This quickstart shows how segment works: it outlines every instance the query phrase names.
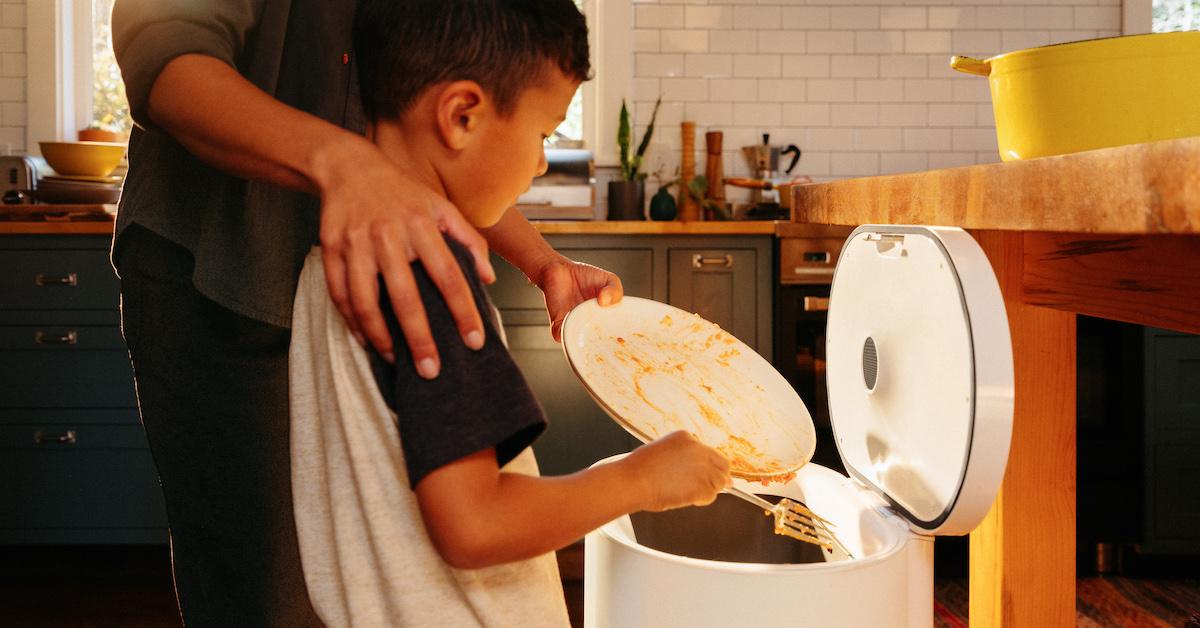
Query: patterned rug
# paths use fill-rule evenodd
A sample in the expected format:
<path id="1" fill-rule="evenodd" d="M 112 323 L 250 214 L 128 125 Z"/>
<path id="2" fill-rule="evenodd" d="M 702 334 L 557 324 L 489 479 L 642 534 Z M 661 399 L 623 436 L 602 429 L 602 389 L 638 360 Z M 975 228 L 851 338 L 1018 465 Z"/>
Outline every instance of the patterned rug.
<path id="1" fill-rule="evenodd" d="M 1200 628 L 1200 580 L 1138 579 L 1109 577 L 1105 578 L 1084 578 L 1077 581 L 1076 626 L 1083 628 L 1131 628 L 1135 627 L 1160 628 Z M 938 579 L 935 584 L 935 625 L 941 628 L 966 628 L 968 613 L 968 588 L 966 579 Z"/>

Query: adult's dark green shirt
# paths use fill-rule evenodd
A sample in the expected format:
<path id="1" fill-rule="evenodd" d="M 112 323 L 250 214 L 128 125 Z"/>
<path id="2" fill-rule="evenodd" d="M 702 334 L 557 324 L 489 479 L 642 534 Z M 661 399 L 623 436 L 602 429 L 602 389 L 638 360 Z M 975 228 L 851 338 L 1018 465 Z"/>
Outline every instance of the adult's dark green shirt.
<path id="1" fill-rule="evenodd" d="M 256 86 L 286 104 L 360 133 L 365 128 L 351 54 L 352 24 L 356 3 L 350 0 L 116 0 L 113 15 L 113 42 L 136 124 L 130 139 L 128 172 L 117 217 L 113 248 L 120 248 L 122 232 L 134 222 L 188 249 L 195 258 L 193 282 L 198 290 L 221 305 L 246 316 L 280 326 L 289 326 L 296 284 L 307 251 L 317 242 L 319 201 L 315 197 L 262 182 L 240 179 L 201 162 L 145 116 L 150 87 L 163 67 L 177 56 L 192 53 L 209 55 L 230 65 Z M 241 102 L 225 101 L 223 108 L 208 114 L 238 119 Z"/>

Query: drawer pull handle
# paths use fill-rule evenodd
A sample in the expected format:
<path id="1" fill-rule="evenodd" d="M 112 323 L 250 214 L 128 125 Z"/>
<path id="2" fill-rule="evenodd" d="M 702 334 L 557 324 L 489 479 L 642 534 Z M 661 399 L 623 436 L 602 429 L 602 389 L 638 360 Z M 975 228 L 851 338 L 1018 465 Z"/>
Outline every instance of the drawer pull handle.
<path id="1" fill-rule="evenodd" d="M 694 268 L 702 268 L 708 266 L 721 266 L 727 268 L 733 267 L 734 261 L 732 255 L 728 254 L 723 256 L 707 257 L 700 254 L 694 254 L 692 258 L 692 264 Z"/>
<path id="2" fill-rule="evenodd" d="M 804 299 L 804 311 L 811 312 L 828 311 L 829 307 L 829 298 L 806 296 Z"/>
<path id="3" fill-rule="evenodd" d="M 803 253 L 802 258 L 805 263 L 817 263 L 826 264 L 830 263 L 832 257 L 829 251 L 808 251 Z"/>
<path id="4" fill-rule="evenodd" d="M 78 287 L 78 279 L 77 274 L 72 272 L 65 275 L 58 276 L 39 273 L 34 278 L 35 284 L 40 287 L 53 287 L 57 286 L 66 287 Z"/>
<path id="5" fill-rule="evenodd" d="M 34 433 L 34 441 L 37 445 L 56 444 L 65 444 L 72 445 L 76 444 L 76 430 L 67 430 L 61 433 L 47 433 L 39 430 Z"/>
<path id="6" fill-rule="evenodd" d="M 35 342 L 40 345 L 76 345 L 78 342 L 78 332 L 74 330 L 70 330 L 64 334 L 58 335 L 51 334 L 41 331 L 35 332 Z"/>

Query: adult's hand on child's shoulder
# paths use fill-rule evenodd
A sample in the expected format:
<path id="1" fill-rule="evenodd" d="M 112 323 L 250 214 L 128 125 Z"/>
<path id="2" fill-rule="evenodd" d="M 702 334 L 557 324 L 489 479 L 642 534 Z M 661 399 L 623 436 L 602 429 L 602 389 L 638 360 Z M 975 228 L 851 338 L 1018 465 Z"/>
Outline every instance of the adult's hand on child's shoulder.
<path id="1" fill-rule="evenodd" d="M 451 203 L 415 178 L 397 168 L 371 143 L 365 140 L 349 144 L 318 167 L 325 173 L 320 182 L 321 203 L 320 236 L 326 276 L 331 298 L 360 343 L 369 343 L 389 361 L 395 361 L 392 340 L 379 305 L 378 276 L 382 274 L 396 315 L 420 376 L 433 379 L 440 370 L 439 356 L 410 264 L 418 258 L 444 297 L 465 343 L 475 350 L 485 343 L 482 322 L 472 293 L 455 258 L 443 239 L 444 232 L 467 247 L 473 254 L 480 278 L 489 284 L 496 277 L 488 259 L 488 244 Z"/>
<path id="2" fill-rule="evenodd" d="M 689 432 L 676 431 L 644 445 L 633 451 L 624 460 L 634 467 L 634 477 L 647 496 L 642 510 L 660 511 L 687 506 L 702 506 L 713 502 L 722 490 L 732 485 L 729 461 L 714 449 L 703 444 Z"/>
<path id="3" fill-rule="evenodd" d="M 551 324 L 551 332 L 556 342 L 561 340 L 561 327 L 567 313 L 578 304 L 592 298 L 596 298 L 602 306 L 612 305 L 620 301 L 623 296 L 623 288 L 620 278 L 615 274 L 592 265 L 574 261 L 560 255 L 544 265 L 538 274 L 536 283 L 543 291 Z"/>

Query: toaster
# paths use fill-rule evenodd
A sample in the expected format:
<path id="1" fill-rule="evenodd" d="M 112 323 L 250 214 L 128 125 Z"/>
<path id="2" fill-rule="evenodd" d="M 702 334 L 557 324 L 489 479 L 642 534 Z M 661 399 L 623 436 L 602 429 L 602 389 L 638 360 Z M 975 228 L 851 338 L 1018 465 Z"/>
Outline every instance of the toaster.
<path id="1" fill-rule="evenodd" d="M 40 169 L 40 159 L 27 155 L 0 156 L 0 194 L 4 204 L 21 204 L 32 203 L 32 192 L 36 189 Z"/>

